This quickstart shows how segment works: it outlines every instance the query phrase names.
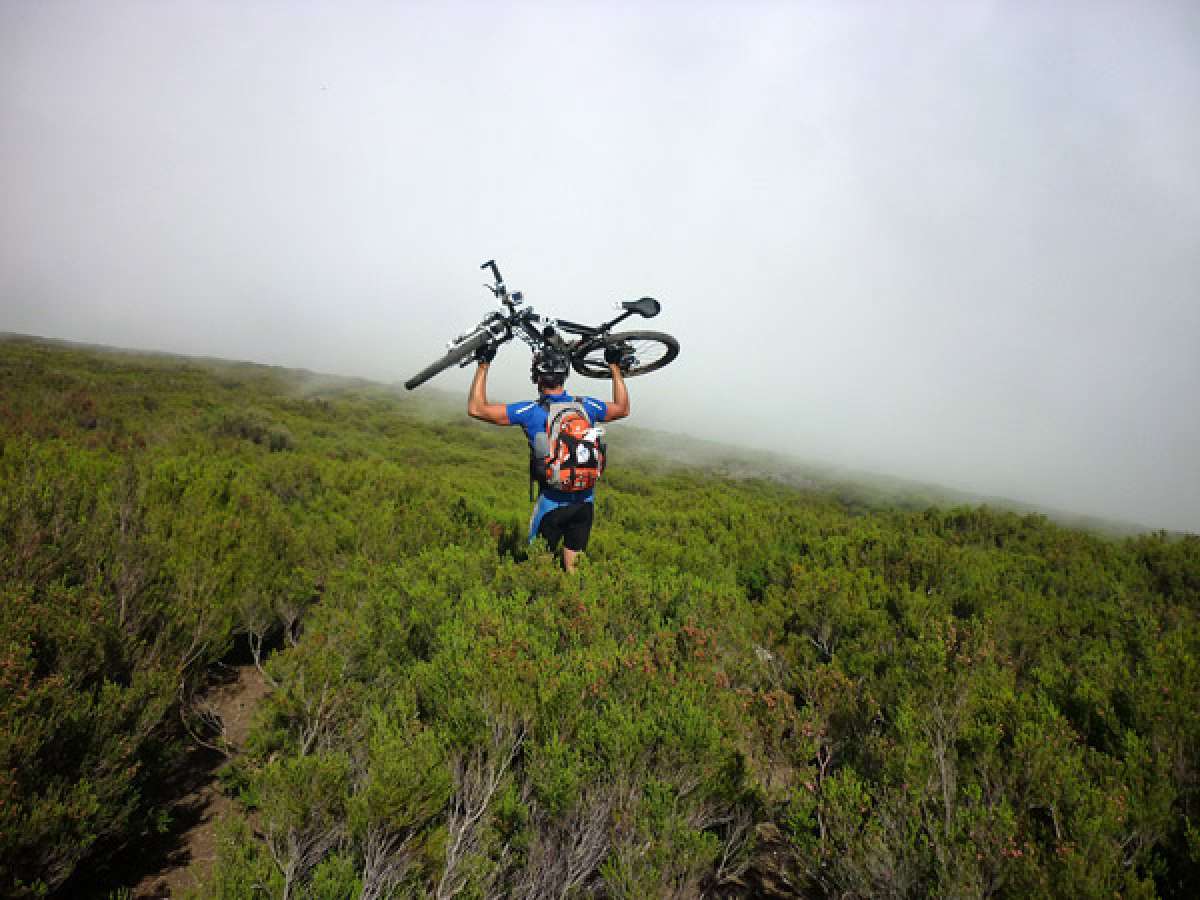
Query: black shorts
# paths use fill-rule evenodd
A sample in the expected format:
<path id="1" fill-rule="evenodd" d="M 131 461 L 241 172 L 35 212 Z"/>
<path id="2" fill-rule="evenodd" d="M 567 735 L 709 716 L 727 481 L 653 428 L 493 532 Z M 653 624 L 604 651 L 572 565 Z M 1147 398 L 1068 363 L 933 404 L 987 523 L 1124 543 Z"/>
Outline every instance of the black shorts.
<path id="1" fill-rule="evenodd" d="M 580 552 L 586 549 L 593 521 L 594 504 L 590 502 L 569 503 L 551 510 L 543 516 L 539 525 L 537 535 L 545 539 L 552 549 L 557 549 L 560 542 L 569 550 Z"/>

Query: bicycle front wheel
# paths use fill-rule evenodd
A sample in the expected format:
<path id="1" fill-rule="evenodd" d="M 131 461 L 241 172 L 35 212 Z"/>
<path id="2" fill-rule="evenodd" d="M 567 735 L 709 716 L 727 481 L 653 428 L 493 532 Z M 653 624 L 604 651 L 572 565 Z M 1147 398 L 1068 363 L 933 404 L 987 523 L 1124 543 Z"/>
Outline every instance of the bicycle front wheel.
<path id="1" fill-rule="evenodd" d="M 595 338 L 588 340 L 572 353 L 572 366 L 577 373 L 587 377 L 608 379 L 612 376 L 604 357 L 606 343 L 622 347 L 633 360 L 627 369 L 623 369 L 623 376 L 627 378 L 659 370 L 674 360 L 679 354 L 679 342 L 669 334 L 652 331 L 630 331 L 610 334 L 607 339 Z"/>
<path id="2" fill-rule="evenodd" d="M 427 367 L 415 376 L 405 382 L 405 389 L 412 390 L 451 366 L 462 361 L 471 355 L 488 341 L 489 335 L 484 331 L 480 331 L 465 342 L 456 346 L 440 359 Z"/>

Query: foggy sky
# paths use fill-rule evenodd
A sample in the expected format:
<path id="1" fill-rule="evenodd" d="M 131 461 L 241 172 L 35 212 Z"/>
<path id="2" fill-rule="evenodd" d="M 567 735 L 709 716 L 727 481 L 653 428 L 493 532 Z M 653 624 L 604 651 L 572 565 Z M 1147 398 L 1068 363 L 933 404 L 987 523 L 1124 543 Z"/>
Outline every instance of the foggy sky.
<path id="1" fill-rule="evenodd" d="M 676 334 L 684 348 L 677 364 L 630 384 L 635 423 L 1161 527 L 1200 531 L 1200 10 L 1197 2 L 975 3 L 550 3 L 50 2 L 0 1 L 0 330 L 287 365 L 394 381 L 407 379 L 490 309 L 478 264 L 491 256 L 540 312 L 599 320 L 617 299 L 656 295 L 665 310 L 650 326 Z M 491 400 L 517 400 L 529 393 L 525 347 L 504 347 L 492 378 Z M 470 371 L 452 371 L 430 384 L 465 392 Z M 574 377 L 569 387 L 607 397 L 607 384 Z"/>

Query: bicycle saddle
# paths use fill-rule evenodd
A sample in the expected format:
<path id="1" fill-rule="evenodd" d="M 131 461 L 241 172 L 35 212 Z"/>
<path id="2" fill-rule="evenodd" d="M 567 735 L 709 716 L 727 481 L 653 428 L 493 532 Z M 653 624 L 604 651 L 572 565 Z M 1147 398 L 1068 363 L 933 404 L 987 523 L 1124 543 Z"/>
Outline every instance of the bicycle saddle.
<path id="1" fill-rule="evenodd" d="M 638 314 L 647 318 L 654 317 L 659 313 L 661 308 L 659 302 L 653 298 L 649 297 L 644 297 L 634 301 L 624 301 L 621 305 L 624 309 Z"/>

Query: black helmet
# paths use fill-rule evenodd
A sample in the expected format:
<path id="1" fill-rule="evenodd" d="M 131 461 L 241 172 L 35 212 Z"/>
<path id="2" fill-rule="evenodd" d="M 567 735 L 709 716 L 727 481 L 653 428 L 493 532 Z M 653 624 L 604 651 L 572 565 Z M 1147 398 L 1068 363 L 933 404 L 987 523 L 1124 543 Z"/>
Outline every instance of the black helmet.
<path id="1" fill-rule="evenodd" d="M 566 355 L 554 347 L 545 347 L 533 357 L 531 369 L 531 378 L 536 385 L 544 381 L 549 384 L 559 384 L 564 383 L 569 372 L 569 361 Z"/>

